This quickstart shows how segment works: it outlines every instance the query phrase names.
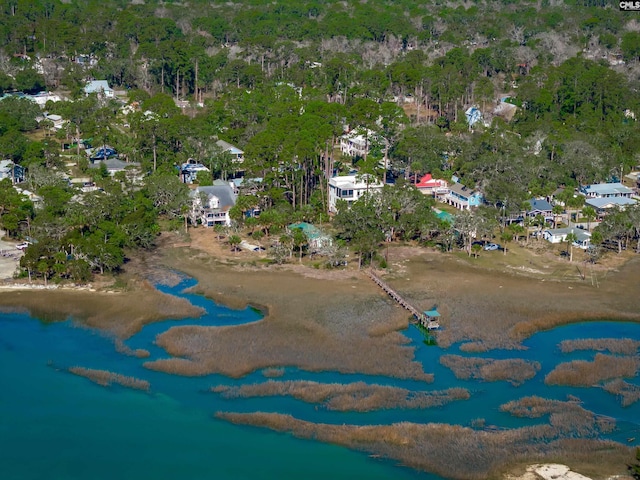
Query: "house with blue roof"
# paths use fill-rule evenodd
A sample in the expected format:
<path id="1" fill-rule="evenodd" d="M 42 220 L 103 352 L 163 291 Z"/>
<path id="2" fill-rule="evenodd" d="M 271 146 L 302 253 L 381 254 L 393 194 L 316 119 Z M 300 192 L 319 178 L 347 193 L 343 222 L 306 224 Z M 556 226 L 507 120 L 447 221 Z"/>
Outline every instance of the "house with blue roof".
<path id="1" fill-rule="evenodd" d="M 532 198 L 527 201 L 528 207 L 526 211 L 521 211 L 512 215 L 509 219 L 511 223 L 523 221 L 525 217 L 531 219 L 535 218 L 539 215 L 543 217 L 546 222 L 554 222 L 553 207 L 546 199 Z"/>
<path id="2" fill-rule="evenodd" d="M 84 91 L 87 96 L 91 94 L 96 94 L 100 97 L 109 98 L 114 98 L 115 94 L 114 90 L 110 88 L 106 80 L 96 80 L 90 81 L 85 85 Z"/>

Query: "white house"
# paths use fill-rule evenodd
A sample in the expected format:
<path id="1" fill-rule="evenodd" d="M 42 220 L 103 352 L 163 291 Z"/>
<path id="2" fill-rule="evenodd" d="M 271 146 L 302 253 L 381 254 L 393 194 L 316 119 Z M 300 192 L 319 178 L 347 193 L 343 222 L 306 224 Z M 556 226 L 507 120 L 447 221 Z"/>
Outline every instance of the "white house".
<path id="1" fill-rule="evenodd" d="M 62 101 L 62 99 L 59 95 L 48 92 L 41 92 L 33 95 L 25 95 L 25 99 L 26 98 L 32 101 L 43 109 L 48 101 L 57 102 Z"/>
<path id="2" fill-rule="evenodd" d="M 115 94 L 114 90 L 110 88 L 106 80 L 95 80 L 87 82 L 87 83 L 84 89 L 86 95 L 89 95 L 93 93 L 97 94 L 99 96 L 103 96 L 106 98 L 114 98 Z"/>
<path id="3" fill-rule="evenodd" d="M 340 148 L 342 153 L 354 157 L 358 156 L 363 157 L 369 153 L 372 141 L 378 138 L 373 130 L 358 128 L 340 137 Z"/>
<path id="4" fill-rule="evenodd" d="M 338 176 L 331 178 L 329 182 L 329 211 L 332 213 L 337 213 L 337 204 L 339 200 L 345 200 L 349 206 L 368 192 L 377 191 L 383 188 L 383 183 L 374 177 L 365 174 L 361 176 L 354 175 Z"/>
<path id="5" fill-rule="evenodd" d="M 633 193 L 632 189 L 621 184 L 618 182 L 616 183 L 603 183 L 584 186 L 580 188 L 580 192 L 588 198 L 603 198 L 626 197 L 631 197 Z"/>
<path id="6" fill-rule="evenodd" d="M 206 227 L 212 227 L 217 224 L 231 226 L 231 219 L 229 215 L 229 210 L 236 204 L 236 195 L 233 189 L 228 183 L 216 180 L 213 186 L 200 186 L 190 192 L 192 200 L 191 222 L 195 224 L 199 223 Z"/>
<path id="7" fill-rule="evenodd" d="M 565 242 L 568 235 L 573 233 L 576 237 L 576 239 L 573 243 L 573 245 L 582 249 L 587 249 L 590 244 L 591 233 L 585 230 L 577 228 L 560 228 L 558 229 L 546 229 L 543 233 L 543 238 L 551 243 L 555 244 Z"/>

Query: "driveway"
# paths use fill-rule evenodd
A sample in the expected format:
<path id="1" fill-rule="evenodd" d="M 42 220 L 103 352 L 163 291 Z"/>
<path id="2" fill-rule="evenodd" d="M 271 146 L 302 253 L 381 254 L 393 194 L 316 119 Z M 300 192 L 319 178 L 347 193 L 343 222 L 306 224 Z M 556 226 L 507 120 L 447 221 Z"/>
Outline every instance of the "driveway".
<path id="1" fill-rule="evenodd" d="M 20 259 L 23 254 L 23 252 L 17 249 L 16 246 L 19 242 L 15 241 L 6 241 L 4 235 L 4 231 L 0 231 L 0 281 L 7 279 L 11 279 L 19 264 Z"/>

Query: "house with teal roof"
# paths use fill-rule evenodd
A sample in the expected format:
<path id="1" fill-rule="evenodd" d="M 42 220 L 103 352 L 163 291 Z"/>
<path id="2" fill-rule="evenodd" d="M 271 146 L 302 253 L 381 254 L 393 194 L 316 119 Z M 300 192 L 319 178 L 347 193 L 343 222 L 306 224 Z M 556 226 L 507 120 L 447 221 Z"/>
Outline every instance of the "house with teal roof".
<path id="1" fill-rule="evenodd" d="M 295 229 L 300 229 L 306 234 L 309 244 L 312 249 L 319 249 L 331 246 L 333 243 L 333 238 L 315 226 L 306 222 L 299 222 L 288 225 L 288 229 L 291 231 Z"/>

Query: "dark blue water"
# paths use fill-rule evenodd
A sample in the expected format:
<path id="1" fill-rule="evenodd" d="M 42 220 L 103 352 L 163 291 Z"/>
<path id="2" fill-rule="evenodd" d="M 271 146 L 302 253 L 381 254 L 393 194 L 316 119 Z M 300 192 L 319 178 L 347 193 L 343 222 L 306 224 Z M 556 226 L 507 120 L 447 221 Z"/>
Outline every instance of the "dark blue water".
<path id="1" fill-rule="evenodd" d="M 236 380 L 219 375 L 191 378 L 147 370 L 141 365 L 148 360 L 123 355 L 115 351 L 113 340 L 96 331 L 75 326 L 71 321 L 47 324 L 22 314 L 1 314 L 0 319 L 0 479 L 78 478 L 196 479 L 367 478 L 376 479 L 437 478 L 339 447 L 300 439 L 256 428 L 236 426 L 213 418 L 215 411 L 264 411 L 286 413 L 307 421 L 342 424 L 376 424 L 402 421 L 468 424 L 481 417 L 487 425 L 512 428 L 544 421 L 539 419 L 520 419 L 499 411 L 499 406 L 511 400 L 532 395 L 565 400 L 570 393 L 581 399 L 586 409 L 618 419 L 618 429 L 609 437 L 625 443 L 628 437 L 640 437 L 640 402 L 624 409 L 613 396 L 597 388 L 548 387 L 543 377 L 559 363 L 578 358 L 592 359 L 596 352 L 561 353 L 557 346 L 564 339 L 604 337 L 640 339 L 640 324 L 613 322 L 596 322 L 572 325 L 537 334 L 525 342 L 525 351 L 493 351 L 482 356 L 494 358 L 521 358 L 541 362 L 542 369 L 535 377 L 517 388 L 506 382 L 461 381 L 438 362 L 441 354 L 462 354 L 456 346 L 447 350 L 424 345 L 422 333 L 412 327 L 406 331 L 426 372 L 436 374 L 434 383 L 359 375 L 346 375 L 335 372 L 308 372 L 288 367 L 277 380 L 306 380 L 347 383 L 357 381 L 397 386 L 411 390 L 442 390 L 456 386 L 468 388 L 472 395 L 469 401 L 453 402 L 443 407 L 411 410 L 396 409 L 362 413 L 330 412 L 291 398 L 278 397 L 228 400 L 209 391 L 212 386 L 261 382 L 266 380 L 261 371 Z M 208 312 L 200 318 L 152 323 L 126 342 L 129 347 L 149 350 L 152 359 L 168 357 L 165 351 L 154 344 L 156 335 L 175 325 L 233 325 L 260 320 L 260 313 L 252 309 L 229 310 L 201 296 L 181 292 L 195 283 L 188 278 L 177 287 L 159 287 L 162 291 L 184 297 Z M 65 371 L 75 365 L 88 368 L 103 369 L 150 381 L 152 390 L 147 393 L 116 386 L 105 388 Z M 640 385 L 638 377 L 626 380 Z"/>

